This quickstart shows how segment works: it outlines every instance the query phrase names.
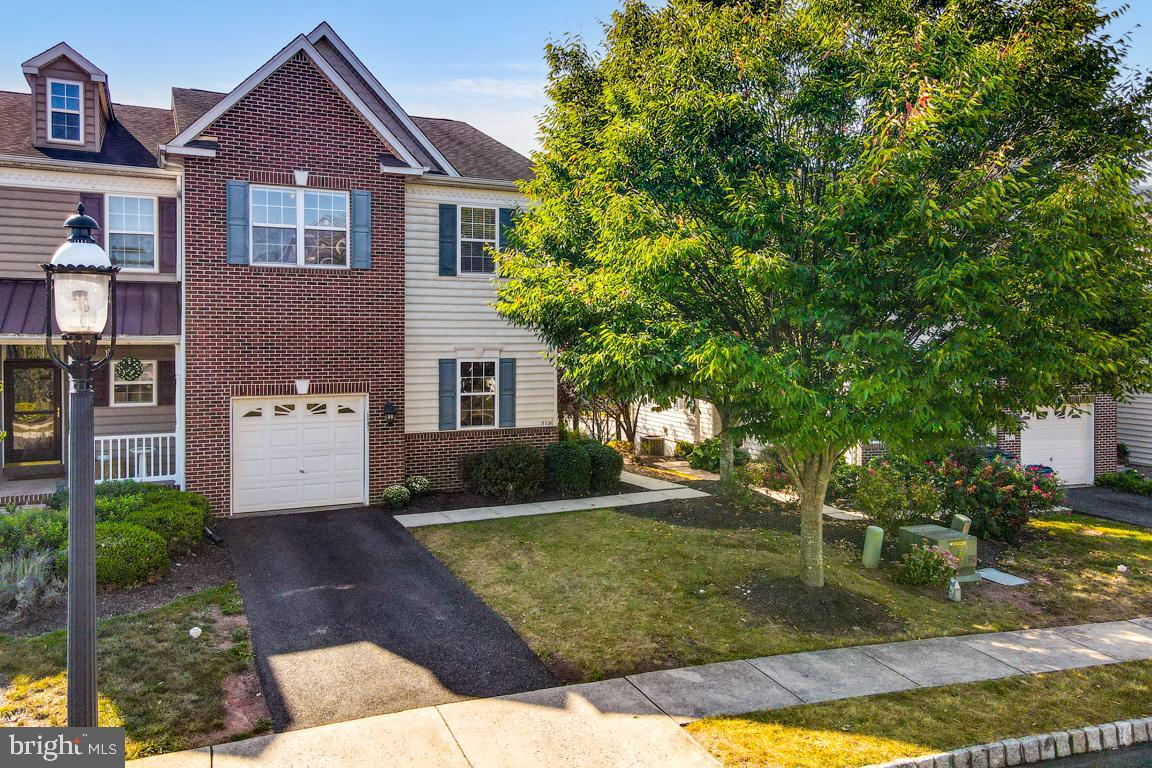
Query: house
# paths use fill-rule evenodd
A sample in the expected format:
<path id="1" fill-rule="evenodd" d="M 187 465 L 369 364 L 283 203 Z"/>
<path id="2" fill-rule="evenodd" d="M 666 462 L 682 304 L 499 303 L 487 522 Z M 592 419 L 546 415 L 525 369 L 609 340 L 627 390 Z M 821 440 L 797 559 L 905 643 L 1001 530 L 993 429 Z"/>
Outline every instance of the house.
<path id="1" fill-rule="evenodd" d="M 515 182 L 531 173 L 527 159 L 462 121 L 410 116 L 326 23 L 297 37 L 228 93 L 173 87 L 169 109 L 114 103 L 107 74 L 64 42 L 23 63 L 29 92 L 0 92 L 0 367 L 4 379 L 2 497 L 28 496 L 28 478 L 62 478 L 67 425 L 64 379 L 43 354 L 45 300 L 41 267 L 64 238 L 62 223 L 80 201 L 101 226 L 102 244 L 121 269 L 118 284 L 116 352 L 95 386 L 97 478 L 169 481 L 207 496 L 219 514 L 365 504 L 409 474 L 425 474 L 438 488 L 458 487 L 461 456 L 514 441 L 542 445 L 556 440 L 556 374 L 532 333 L 509 326 L 493 310 L 495 267 L 488 249 L 503 241 L 524 201 Z"/>

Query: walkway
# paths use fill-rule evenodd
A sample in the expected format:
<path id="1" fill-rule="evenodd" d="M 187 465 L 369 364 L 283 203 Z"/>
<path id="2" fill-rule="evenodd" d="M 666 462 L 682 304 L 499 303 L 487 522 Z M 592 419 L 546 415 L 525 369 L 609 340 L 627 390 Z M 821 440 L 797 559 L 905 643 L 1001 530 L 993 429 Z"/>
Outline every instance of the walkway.
<path id="1" fill-rule="evenodd" d="M 636 505 L 675 499 L 706 497 L 709 493 L 666 481 L 623 471 L 620 478 L 621 482 L 646 489 L 644 491 L 597 497 L 473 508 L 435 512 L 397 515 L 396 520 L 408 528 L 455 523 L 471 522 L 488 519 L 539 515 Z"/>
<path id="2" fill-rule="evenodd" d="M 929 639 L 785 655 L 634 675 L 625 678 L 432 707 L 153 758 L 133 764 L 136 768 L 230 768 L 257 764 L 265 768 L 350 768 L 367 765 L 390 768 L 715 768 L 719 764 L 677 725 L 698 717 L 731 714 L 889 692 L 1152 658 L 1152 618 L 1048 629 Z"/>

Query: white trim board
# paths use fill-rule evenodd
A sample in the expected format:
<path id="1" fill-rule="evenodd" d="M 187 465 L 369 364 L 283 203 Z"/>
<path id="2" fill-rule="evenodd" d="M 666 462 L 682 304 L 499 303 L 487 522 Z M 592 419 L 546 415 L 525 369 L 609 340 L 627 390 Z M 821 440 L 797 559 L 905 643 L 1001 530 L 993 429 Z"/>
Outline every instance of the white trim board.
<path id="1" fill-rule="evenodd" d="M 214 122 L 298 53 L 304 52 L 361 116 L 393 150 L 413 169 L 422 169 L 421 165 L 399 140 L 372 112 L 367 105 L 319 53 L 305 35 L 299 35 L 233 90 L 223 99 L 202 115 L 175 138 L 168 142 L 167 146 L 179 148 L 194 140 Z"/>

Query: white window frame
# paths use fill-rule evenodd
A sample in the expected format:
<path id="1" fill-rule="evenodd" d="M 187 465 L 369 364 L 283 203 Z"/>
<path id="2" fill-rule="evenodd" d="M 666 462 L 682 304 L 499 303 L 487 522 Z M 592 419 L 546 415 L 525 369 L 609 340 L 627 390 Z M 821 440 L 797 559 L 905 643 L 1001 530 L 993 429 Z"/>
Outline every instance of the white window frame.
<path id="1" fill-rule="evenodd" d="M 328 270 L 347 270 L 351 268 L 351 219 L 352 215 L 349 191 L 302 187 L 283 186 L 262 184 L 250 186 L 248 209 L 249 231 L 249 265 L 259 267 L 297 268 Z M 292 225 L 266 224 L 257 224 L 252 214 L 254 197 L 253 192 L 258 189 L 265 190 L 287 190 L 297 192 L 296 239 L 296 254 L 297 258 L 295 262 L 254 262 L 254 232 L 257 227 L 292 229 Z M 310 192 L 342 196 L 345 202 L 346 224 L 344 228 L 335 227 L 313 226 L 306 227 L 304 221 L 305 195 Z M 305 264 L 305 230 L 344 232 L 346 247 L 344 264 Z"/>
<path id="2" fill-rule="evenodd" d="M 111 260 L 110 238 L 112 234 L 151 235 L 153 239 L 153 264 L 152 268 L 128 267 L 121 267 L 121 272 L 130 273 L 158 274 L 161 260 L 159 236 L 160 221 L 159 223 L 158 197 L 154 196 L 112 193 L 106 193 L 104 197 L 104 209 L 103 216 L 105 227 L 104 247 Z M 149 232 L 128 230 L 112 230 L 111 223 L 110 198 L 133 198 L 141 200 L 151 200 L 153 208 L 153 231 Z"/>
<path id="3" fill-rule="evenodd" d="M 456 396 L 456 429 L 461 430 L 474 430 L 495 429 L 499 427 L 500 419 L 500 364 L 498 358 L 469 358 L 456 360 L 455 382 Z M 492 425 L 472 425 L 466 426 L 462 424 L 463 414 L 462 404 L 465 397 L 477 396 L 473 393 L 466 394 L 462 392 L 462 368 L 464 364 L 475 364 L 478 363 L 494 363 L 494 380 L 495 388 L 493 392 L 494 400 L 493 421 Z"/>
<path id="4" fill-rule="evenodd" d="M 495 238 L 491 241 L 472 238 L 466 238 L 470 242 L 476 242 L 491 243 L 494 248 L 498 248 L 500 240 L 500 207 L 483 205 L 457 204 L 457 276 L 479 279 L 490 279 L 498 276 L 498 267 L 494 266 L 494 271 L 488 272 L 464 271 L 463 266 L 462 246 L 465 239 L 463 235 L 463 220 L 462 209 L 466 208 L 492 210 L 494 214 L 495 226 Z"/>
<path id="5" fill-rule="evenodd" d="M 47 140 L 51 142 L 74 145 L 83 145 L 85 141 L 84 111 L 85 89 L 83 82 L 78 81 L 54 78 L 47 78 L 46 83 L 46 130 Z M 75 140 L 53 137 L 52 126 L 52 116 L 54 112 L 79 115 L 79 139 Z M 79 88 L 79 110 L 61 109 L 53 108 L 52 101 L 52 84 L 75 85 Z"/>
<path id="6" fill-rule="evenodd" d="M 126 386 L 141 383 L 137 381 L 118 381 L 115 372 L 115 361 L 108 366 L 110 383 L 109 398 L 109 406 L 117 408 L 153 407 L 158 404 L 159 369 L 157 360 L 141 360 L 140 362 L 145 366 L 151 365 L 153 374 L 152 384 L 152 397 L 150 402 L 142 402 L 120 403 L 116 402 L 116 388 L 118 384 Z"/>

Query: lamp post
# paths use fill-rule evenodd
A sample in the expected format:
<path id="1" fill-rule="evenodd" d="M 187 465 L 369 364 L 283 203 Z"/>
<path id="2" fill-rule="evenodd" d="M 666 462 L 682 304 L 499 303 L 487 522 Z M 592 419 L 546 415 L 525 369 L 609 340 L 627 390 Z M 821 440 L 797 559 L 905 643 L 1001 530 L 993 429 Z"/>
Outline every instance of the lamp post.
<path id="1" fill-rule="evenodd" d="M 69 503 L 67 613 L 67 718 L 69 727 L 97 727 L 96 646 L 95 502 L 92 375 L 108 363 L 115 346 L 115 277 L 119 270 L 90 234 L 99 227 L 95 220 L 84 214 L 84 204 L 77 205 L 77 214 L 63 224 L 72 231 L 67 241 L 55 253 L 50 264 L 44 264 L 47 308 L 45 333 L 47 352 L 55 364 L 70 375 L 68 442 Z M 110 345 L 107 354 L 97 361 L 92 361 L 111 314 Z M 53 317 L 61 332 L 66 357 L 58 356 L 53 347 Z"/>

